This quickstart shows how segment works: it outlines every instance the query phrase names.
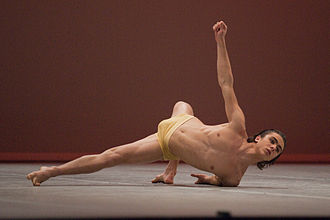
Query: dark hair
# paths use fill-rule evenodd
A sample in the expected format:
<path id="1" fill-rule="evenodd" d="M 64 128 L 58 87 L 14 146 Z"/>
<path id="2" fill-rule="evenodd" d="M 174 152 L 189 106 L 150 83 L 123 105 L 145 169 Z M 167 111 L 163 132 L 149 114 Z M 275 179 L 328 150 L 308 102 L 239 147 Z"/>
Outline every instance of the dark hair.
<path id="1" fill-rule="evenodd" d="M 274 129 L 266 129 L 253 136 L 249 137 L 248 136 L 247 142 L 250 143 L 254 142 L 256 143 L 255 139 L 258 135 L 259 136 L 262 138 L 268 134 L 272 133 L 276 133 L 280 135 L 282 138 L 284 142 L 284 149 L 285 147 L 287 142 L 286 137 L 284 133 L 278 130 Z M 266 167 L 268 168 L 269 166 L 274 164 L 277 159 L 282 155 L 283 151 L 280 154 L 273 159 L 269 161 L 262 161 L 257 163 L 257 167 L 261 170 Z"/>

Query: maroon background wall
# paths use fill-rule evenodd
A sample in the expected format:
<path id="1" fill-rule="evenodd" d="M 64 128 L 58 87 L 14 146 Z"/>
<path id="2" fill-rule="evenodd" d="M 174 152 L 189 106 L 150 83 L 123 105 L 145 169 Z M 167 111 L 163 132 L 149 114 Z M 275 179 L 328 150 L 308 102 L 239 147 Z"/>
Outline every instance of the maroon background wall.
<path id="1" fill-rule="evenodd" d="M 67 160 L 85 153 L 96 153 L 117 145 L 133 141 L 155 132 L 159 121 L 170 116 L 172 106 L 179 100 L 185 100 L 192 105 L 197 116 L 208 125 L 226 122 L 223 100 L 216 79 L 216 47 L 212 27 L 217 20 L 224 20 L 228 26 L 227 43 L 235 80 L 235 88 L 240 105 L 245 113 L 248 131 L 251 135 L 265 128 L 277 128 L 287 133 L 288 145 L 282 161 L 329 161 L 329 61 L 329 1 L 244 1 L 123 1 L 1 1 L 0 14 L 0 59 L 0 72 L 1 76 L 0 93 L 1 104 L 0 115 L 0 160 Z"/>

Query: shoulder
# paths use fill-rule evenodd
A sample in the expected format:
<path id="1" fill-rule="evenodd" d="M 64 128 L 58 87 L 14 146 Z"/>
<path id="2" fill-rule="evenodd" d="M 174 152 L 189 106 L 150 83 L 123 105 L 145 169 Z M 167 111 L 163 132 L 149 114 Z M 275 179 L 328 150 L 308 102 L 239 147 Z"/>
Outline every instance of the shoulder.
<path id="1" fill-rule="evenodd" d="M 240 122 L 235 121 L 229 122 L 227 128 L 234 134 L 241 138 L 247 138 L 248 136 L 246 130 L 245 123 L 245 119 L 244 121 L 240 121 Z"/>
<path id="2" fill-rule="evenodd" d="M 246 130 L 246 128 L 245 126 L 241 126 L 238 124 L 236 124 L 231 122 L 229 123 L 228 123 L 226 127 L 227 128 L 226 130 L 233 136 L 231 137 L 235 137 L 235 139 L 244 140 L 246 140 L 248 137 Z"/>

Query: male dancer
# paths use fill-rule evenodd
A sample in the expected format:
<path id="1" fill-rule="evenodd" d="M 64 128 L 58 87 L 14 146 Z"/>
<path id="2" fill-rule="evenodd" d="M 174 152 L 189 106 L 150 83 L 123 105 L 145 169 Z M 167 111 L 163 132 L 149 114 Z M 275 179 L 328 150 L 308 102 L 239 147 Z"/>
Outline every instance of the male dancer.
<path id="1" fill-rule="evenodd" d="M 177 102 L 173 108 L 172 117 L 161 122 L 158 126 L 158 132 L 136 142 L 111 148 L 99 154 L 93 155 L 87 155 L 59 166 L 47 167 L 41 167 L 39 171 L 32 172 L 26 176 L 36 186 L 50 178 L 60 175 L 78 174 L 95 172 L 107 167 L 112 167 L 120 164 L 143 163 L 163 160 L 170 160 L 166 170 L 152 181 L 153 183 L 160 182 L 171 184 L 176 173 L 177 166 L 180 160 L 194 167 L 215 174 L 211 176 L 200 174 L 191 174 L 199 179 L 194 183 L 201 184 L 209 184 L 223 186 L 238 186 L 249 165 L 256 164 L 261 169 L 265 166 L 273 163 L 282 153 L 286 144 L 286 139 L 284 133 L 273 129 L 265 130 L 252 137 L 247 137 L 244 114 L 239 106 L 233 87 L 233 77 L 225 42 L 227 27 L 224 21 L 219 21 L 213 27 L 217 48 L 217 60 L 218 82 L 222 91 L 228 123 L 212 126 L 205 125 L 197 118 L 193 116 L 193 109 L 189 104 L 182 102 Z"/>

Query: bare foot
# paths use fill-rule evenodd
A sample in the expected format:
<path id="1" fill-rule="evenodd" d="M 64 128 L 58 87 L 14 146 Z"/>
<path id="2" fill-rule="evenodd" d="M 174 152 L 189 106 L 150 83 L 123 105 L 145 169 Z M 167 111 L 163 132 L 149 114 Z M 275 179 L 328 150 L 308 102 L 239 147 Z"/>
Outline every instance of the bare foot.
<path id="1" fill-rule="evenodd" d="M 48 167 L 42 166 L 39 171 L 36 171 L 32 172 L 26 176 L 28 180 L 31 180 L 34 186 L 40 186 L 41 183 L 47 180 L 51 177 L 50 173 L 50 169 L 53 167 Z"/>
<path id="2" fill-rule="evenodd" d="M 170 172 L 170 173 L 165 172 L 161 174 L 156 176 L 156 178 L 152 180 L 152 183 L 159 183 L 159 182 L 167 184 L 172 184 L 174 183 L 174 179 L 175 173 Z"/>

